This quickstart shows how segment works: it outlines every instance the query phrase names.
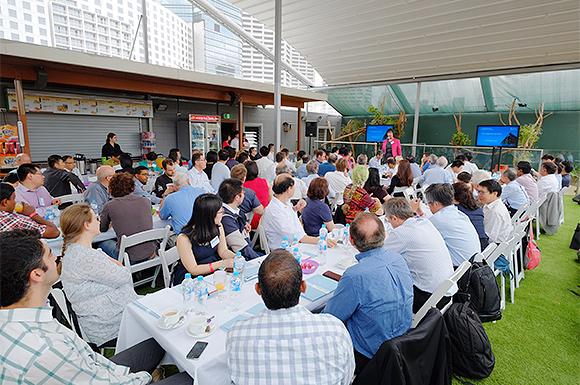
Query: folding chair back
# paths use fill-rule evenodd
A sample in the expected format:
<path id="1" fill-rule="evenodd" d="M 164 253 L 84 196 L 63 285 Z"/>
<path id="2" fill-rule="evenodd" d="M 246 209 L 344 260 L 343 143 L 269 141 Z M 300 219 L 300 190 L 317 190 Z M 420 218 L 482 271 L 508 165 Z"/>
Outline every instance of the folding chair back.
<path id="1" fill-rule="evenodd" d="M 455 271 L 453 275 L 441 283 L 419 310 L 413 317 L 412 328 L 415 328 L 425 316 L 430 309 L 436 306 L 443 297 L 459 280 L 467 271 L 472 264 L 468 261 L 464 261 Z M 443 313 L 451 306 L 452 300 L 448 301 L 450 302 L 440 311 Z"/>
<path id="2" fill-rule="evenodd" d="M 415 189 L 412 187 L 395 187 L 393 191 L 393 195 L 402 193 L 406 199 L 407 198 L 409 200 L 414 199 L 416 195 L 415 193 Z"/>
<path id="3" fill-rule="evenodd" d="M 55 198 L 60 200 L 62 204 L 67 203 L 72 203 L 74 204 L 79 203 L 83 203 L 85 200 L 83 194 L 67 194 L 69 195 L 65 195 Z"/>
<path id="4" fill-rule="evenodd" d="M 161 241 L 159 250 L 165 250 L 170 230 L 169 224 L 161 229 L 155 229 L 143 231 L 129 236 L 123 235 L 121 239 L 118 258 L 125 266 L 129 267 L 132 273 L 144 270 L 153 267 L 158 267 L 154 276 L 153 277 L 145 278 L 137 282 L 133 282 L 135 287 L 148 282 L 153 282 L 152 287 L 154 287 L 154 283 L 159 271 L 159 267 L 161 266 L 161 261 L 158 254 L 151 259 L 137 263 L 132 265 L 128 254 L 126 251 L 127 248 L 150 241 Z"/>
<path id="5" fill-rule="evenodd" d="M 523 220 L 528 208 L 530 205 L 529 203 L 525 203 L 520 207 L 512 217 L 512 223 L 513 225 L 517 225 L 519 223 Z"/>
<path id="6" fill-rule="evenodd" d="M 174 265 L 178 260 L 179 262 L 180 257 L 177 250 L 177 246 L 167 250 L 160 249 L 159 253 L 161 261 L 162 270 L 164 282 L 165 287 L 168 288 L 172 286 L 171 277 Z"/>
<path id="7" fill-rule="evenodd" d="M 260 223 L 257 229 L 260 243 L 260 246 L 265 253 L 268 254 L 270 253 L 270 249 L 267 240 L 266 234 L 264 229 L 261 223 Z"/>

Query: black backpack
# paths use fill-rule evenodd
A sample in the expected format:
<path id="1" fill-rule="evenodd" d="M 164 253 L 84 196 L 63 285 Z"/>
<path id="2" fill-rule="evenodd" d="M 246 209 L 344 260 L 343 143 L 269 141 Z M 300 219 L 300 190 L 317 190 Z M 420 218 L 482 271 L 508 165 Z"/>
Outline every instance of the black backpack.
<path id="1" fill-rule="evenodd" d="M 451 343 L 453 374 L 472 379 L 482 379 L 488 377 L 493 370 L 495 364 L 495 360 L 489 340 L 480 320 L 474 310 L 470 307 L 468 303 L 453 303 L 445 314 L 445 321 L 449 332 Z"/>
<path id="2" fill-rule="evenodd" d="M 471 266 L 467 273 L 462 276 L 458 283 L 458 292 L 454 298 L 454 302 L 468 302 L 471 307 L 478 315 L 482 323 L 501 319 L 501 304 L 500 291 L 493 270 L 484 262 L 473 262 L 472 256 Z"/>

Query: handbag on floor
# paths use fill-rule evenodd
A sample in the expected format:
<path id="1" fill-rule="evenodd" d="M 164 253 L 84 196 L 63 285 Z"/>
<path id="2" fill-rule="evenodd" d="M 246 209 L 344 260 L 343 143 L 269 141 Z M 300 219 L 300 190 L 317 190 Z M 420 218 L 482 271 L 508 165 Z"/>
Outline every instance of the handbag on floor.
<path id="1" fill-rule="evenodd" d="M 528 260 L 527 269 L 532 270 L 538 266 L 541 260 L 541 253 L 535 241 L 532 233 L 531 232 L 529 243 L 528 241 L 526 253 Z"/>
<path id="2" fill-rule="evenodd" d="M 570 247 L 571 249 L 578 250 L 580 249 L 580 223 L 578 223 L 573 236 L 571 240 Z"/>

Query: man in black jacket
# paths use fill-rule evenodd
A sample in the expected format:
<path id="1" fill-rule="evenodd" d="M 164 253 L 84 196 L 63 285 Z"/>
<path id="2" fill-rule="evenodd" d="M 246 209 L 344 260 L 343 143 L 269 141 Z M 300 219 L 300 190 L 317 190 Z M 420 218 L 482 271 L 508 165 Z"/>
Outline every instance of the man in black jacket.
<path id="1" fill-rule="evenodd" d="M 172 159 L 167 158 L 162 161 L 162 166 L 164 173 L 157 178 L 154 185 L 153 191 L 158 198 L 162 198 L 167 195 L 166 191 L 168 188 L 168 184 L 170 189 L 169 193 L 177 190 L 172 186 L 173 182 L 173 177 L 175 174 L 175 165 Z"/>
<path id="2" fill-rule="evenodd" d="M 64 195 L 68 195 L 72 193 L 71 184 L 76 188 L 78 193 L 84 192 L 85 188 L 83 182 L 74 174 L 65 170 L 64 161 L 60 155 L 51 155 L 48 159 L 48 168 L 44 171 L 45 181 L 44 185 L 49 192 L 54 197 L 59 197 Z"/>

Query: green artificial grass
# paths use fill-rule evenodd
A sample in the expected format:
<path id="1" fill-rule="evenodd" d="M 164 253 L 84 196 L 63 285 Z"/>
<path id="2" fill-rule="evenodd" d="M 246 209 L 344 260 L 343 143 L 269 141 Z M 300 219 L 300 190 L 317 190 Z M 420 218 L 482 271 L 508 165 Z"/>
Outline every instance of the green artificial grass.
<path id="1" fill-rule="evenodd" d="M 580 206 L 571 200 L 571 196 L 565 196 L 565 222 L 554 236 L 541 235 L 538 244 L 541 250 L 542 258 L 540 265 L 532 271 L 526 271 L 525 277 L 515 292 L 515 304 L 509 303 L 509 289 L 506 295 L 508 303 L 501 319 L 495 323 L 485 323 L 484 325 L 490 339 L 496 362 L 494 370 L 489 378 L 474 383 L 487 385 L 538 384 L 580 384 L 580 297 L 572 292 L 580 293 L 580 265 L 577 261 L 576 252 L 568 247 L 577 224 L 580 220 Z M 455 379 L 453 384 L 461 384 Z"/>

